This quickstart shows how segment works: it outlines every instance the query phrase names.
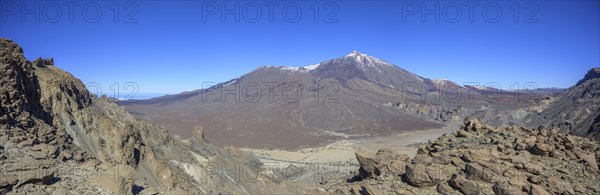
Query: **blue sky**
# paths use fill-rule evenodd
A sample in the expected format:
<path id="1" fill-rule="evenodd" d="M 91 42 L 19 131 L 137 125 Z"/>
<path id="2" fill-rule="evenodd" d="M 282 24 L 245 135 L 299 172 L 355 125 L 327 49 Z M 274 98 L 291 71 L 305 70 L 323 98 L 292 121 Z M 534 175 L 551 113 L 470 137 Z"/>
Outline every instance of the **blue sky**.
<path id="1" fill-rule="evenodd" d="M 77 3 L 57 1 L 34 1 L 16 2 L 2 0 L 0 4 L 0 36 L 14 40 L 23 47 L 27 58 L 32 60 L 38 57 L 54 57 L 57 66 L 70 72 L 85 83 L 96 82 L 106 93 L 115 81 L 121 84 L 136 82 L 142 93 L 174 93 L 202 88 L 202 82 L 221 82 L 246 73 L 264 65 L 303 66 L 346 55 L 355 50 L 380 58 L 424 77 L 449 79 L 461 84 L 466 82 L 497 83 L 505 90 L 515 83 L 535 82 L 541 87 L 568 87 L 574 84 L 591 68 L 600 66 L 600 6 L 598 1 L 535 1 L 531 3 L 510 1 L 483 1 L 473 6 L 473 13 L 463 2 L 443 1 L 344 1 L 327 3 L 323 1 L 280 1 L 272 7 L 273 14 L 271 19 L 268 3 L 257 1 L 134 1 L 130 3 L 110 1 L 86 1 Z M 235 14 L 226 14 L 223 22 L 221 14 L 235 8 L 236 3 L 240 6 Z M 436 4 L 440 7 L 432 14 L 421 14 L 435 8 Z M 497 7 L 502 12 L 497 19 Z M 319 11 L 315 21 L 315 7 Z"/>

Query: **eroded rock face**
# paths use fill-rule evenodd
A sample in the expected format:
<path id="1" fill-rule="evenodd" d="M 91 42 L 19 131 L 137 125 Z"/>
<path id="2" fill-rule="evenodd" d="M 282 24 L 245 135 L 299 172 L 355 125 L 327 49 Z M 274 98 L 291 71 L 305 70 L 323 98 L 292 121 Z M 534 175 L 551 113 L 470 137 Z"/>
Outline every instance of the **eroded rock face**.
<path id="1" fill-rule="evenodd" d="M 490 127 L 473 118 L 466 118 L 460 130 L 454 133 L 444 135 L 422 147 L 414 158 L 406 161 L 406 171 L 392 180 L 385 177 L 369 177 L 364 180 L 347 184 L 348 188 L 355 185 L 361 186 L 375 185 L 385 193 L 432 194 L 438 193 L 444 194 L 600 194 L 600 185 L 598 185 L 598 157 L 600 146 L 596 141 L 567 134 L 559 133 L 555 130 L 542 127 L 531 129 L 513 126 L 501 128 Z M 366 164 L 359 160 L 361 166 L 375 166 Z M 374 162 L 385 161 L 383 158 Z"/>

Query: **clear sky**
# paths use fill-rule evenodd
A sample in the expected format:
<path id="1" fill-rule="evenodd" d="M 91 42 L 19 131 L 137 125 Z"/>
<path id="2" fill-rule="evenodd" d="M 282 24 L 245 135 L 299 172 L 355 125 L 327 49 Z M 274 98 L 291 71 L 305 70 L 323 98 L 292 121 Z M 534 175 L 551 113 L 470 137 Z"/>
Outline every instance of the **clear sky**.
<path id="1" fill-rule="evenodd" d="M 54 57 L 57 66 L 70 72 L 85 83 L 97 82 L 106 92 L 114 81 L 123 84 L 133 82 L 138 84 L 141 92 L 174 93 L 202 88 L 202 82 L 221 82 L 246 73 L 264 65 L 303 66 L 346 55 L 355 50 L 380 58 L 424 77 L 449 79 L 461 84 L 465 82 L 496 82 L 505 90 L 515 83 L 535 82 L 541 87 L 568 87 L 574 84 L 591 68 L 600 66 L 600 6 L 598 1 L 535 1 L 531 3 L 510 1 L 489 1 L 470 3 L 447 1 L 342 1 L 338 2 L 294 1 L 263 2 L 253 1 L 133 1 L 129 3 L 109 1 L 64 2 L 60 1 L 2 1 L 0 3 L 0 36 L 14 40 L 23 47 L 27 58 L 32 60 L 38 57 Z"/>

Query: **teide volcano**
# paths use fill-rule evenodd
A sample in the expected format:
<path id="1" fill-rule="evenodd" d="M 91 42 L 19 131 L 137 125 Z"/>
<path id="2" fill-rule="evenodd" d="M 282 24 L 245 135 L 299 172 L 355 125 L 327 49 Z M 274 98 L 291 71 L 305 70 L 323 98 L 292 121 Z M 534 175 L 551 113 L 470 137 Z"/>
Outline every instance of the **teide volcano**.
<path id="1" fill-rule="evenodd" d="M 311 73 L 316 76 L 322 78 L 326 78 L 331 77 L 341 81 L 357 78 L 387 87 L 399 89 L 403 88 L 402 83 L 421 84 L 426 83 L 426 79 L 398 67 L 389 63 L 373 57 L 366 54 L 362 54 L 357 51 L 353 51 L 353 52 L 344 57 L 327 61 L 319 64 Z"/>
<path id="2" fill-rule="evenodd" d="M 123 106 L 138 117 L 151 120 L 182 136 L 190 136 L 194 126 L 203 126 L 208 140 L 215 145 L 268 148 L 295 148 L 324 143 L 337 137 L 346 137 L 388 134 L 402 131 L 432 128 L 440 125 L 435 122 L 401 111 L 394 106 L 390 106 L 388 102 L 400 102 L 403 97 L 403 85 L 425 86 L 426 90 L 433 89 L 432 81 L 402 69 L 392 64 L 368 55 L 354 51 L 348 55 L 316 64 L 302 67 L 264 66 L 233 80 L 218 84 L 210 88 L 147 100 L 120 102 Z"/>

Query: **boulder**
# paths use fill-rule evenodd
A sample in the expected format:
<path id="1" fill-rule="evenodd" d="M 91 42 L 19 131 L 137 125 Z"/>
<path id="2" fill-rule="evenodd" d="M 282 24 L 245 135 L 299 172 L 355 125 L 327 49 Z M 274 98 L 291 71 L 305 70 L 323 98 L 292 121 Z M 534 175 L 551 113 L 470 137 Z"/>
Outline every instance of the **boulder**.
<path id="1" fill-rule="evenodd" d="M 463 154 L 462 159 L 466 162 L 470 163 L 472 162 L 476 162 L 482 164 L 483 164 L 490 162 L 494 162 L 497 160 L 495 156 L 491 154 L 491 151 L 487 150 L 468 150 Z"/>
<path id="2" fill-rule="evenodd" d="M 379 149 L 376 154 L 377 158 L 382 160 L 385 161 L 389 161 L 398 160 L 406 162 L 409 162 L 411 159 L 408 155 L 399 153 L 391 150 L 389 149 Z"/>
<path id="3" fill-rule="evenodd" d="M 495 182 L 495 183 L 492 188 L 495 195 L 518 195 L 522 194 L 525 195 L 526 193 L 521 191 L 516 187 L 507 182 Z"/>
<path id="4" fill-rule="evenodd" d="M 415 156 L 415 157 L 412 161 L 412 163 L 416 164 L 429 165 L 432 163 L 433 159 L 433 158 L 428 155 L 424 154 L 419 154 Z"/>
<path id="5" fill-rule="evenodd" d="M 397 175 L 400 175 L 405 173 L 405 168 L 406 164 L 405 161 L 399 160 L 393 160 L 389 165 L 388 167 L 390 171 Z"/>
<path id="6" fill-rule="evenodd" d="M 532 184 L 529 189 L 529 190 L 528 194 L 531 195 L 550 195 L 550 193 L 545 190 L 545 189 L 538 185 L 534 184 Z"/>
<path id="7" fill-rule="evenodd" d="M 437 192 L 443 195 L 459 195 L 462 194 L 458 192 L 446 183 L 444 182 L 437 184 L 436 190 Z"/>
<path id="8" fill-rule="evenodd" d="M 449 185 L 454 188 L 466 195 L 476 195 L 480 194 L 481 191 L 479 185 L 474 182 L 465 178 L 464 176 L 460 175 L 454 174 L 450 180 L 449 181 Z"/>
<path id="9" fill-rule="evenodd" d="M 451 157 L 449 155 L 445 154 L 438 156 L 432 159 L 432 163 L 436 164 L 447 165 L 451 163 Z"/>
<path id="10" fill-rule="evenodd" d="M 467 176 L 468 179 L 475 180 L 480 180 L 487 181 L 487 182 L 491 181 L 494 175 L 490 170 L 476 163 L 467 163 L 465 167 L 465 172 Z"/>
<path id="11" fill-rule="evenodd" d="M 406 165 L 406 170 L 405 177 L 408 184 L 418 187 L 428 187 L 433 186 L 435 185 L 431 179 L 430 180 L 429 176 L 426 171 L 426 166 L 421 164 L 408 164 L 410 165 Z"/>
<path id="12" fill-rule="evenodd" d="M 578 158 L 581 159 L 586 162 L 587 165 L 591 168 L 596 171 L 599 171 L 599 168 L 597 162 L 593 153 L 588 153 L 584 151 L 579 149 L 572 150 Z"/>
<path id="13" fill-rule="evenodd" d="M 542 173 L 542 166 L 541 166 L 538 164 L 530 163 L 523 164 L 526 171 L 532 174 L 539 175 L 543 174 Z"/>
<path id="14" fill-rule="evenodd" d="M 73 156 L 73 160 L 77 161 L 78 162 L 82 162 L 84 159 L 82 153 L 78 152 Z"/>
<path id="15" fill-rule="evenodd" d="M 529 149 L 529 152 L 536 155 L 549 156 L 549 155 L 552 151 L 553 147 L 551 145 L 543 143 L 538 142 Z"/>
<path id="16" fill-rule="evenodd" d="M 355 154 L 357 160 L 360 166 L 359 170 L 359 174 L 361 178 L 374 178 L 382 174 L 381 173 L 381 172 L 378 167 L 377 168 L 378 163 L 375 158 L 372 154 L 365 151 L 356 151 Z"/>
<path id="17" fill-rule="evenodd" d="M 463 122 L 464 126 L 463 130 L 468 131 L 477 131 L 481 129 L 483 129 L 484 125 L 481 123 L 479 119 L 472 117 L 466 117 Z"/>
<path id="18" fill-rule="evenodd" d="M 444 167 L 443 167 L 439 165 L 433 165 L 425 167 L 425 170 L 431 181 L 435 184 L 441 183 L 448 180 L 449 179 L 449 175 L 444 171 Z"/>
<path id="19" fill-rule="evenodd" d="M 543 180 L 542 177 L 535 175 L 531 175 L 533 176 L 529 176 L 527 180 L 531 183 L 534 184 L 540 184 L 542 181 Z"/>
<path id="20" fill-rule="evenodd" d="M 524 173 L 513 168 L 509 168 L 505 170 L 502 175 L 505 177 L 510 178 L 512 180 L 519 180 L 525 176 Z"/>
<path id="21" fill-rule="evenodd" d="M 65 150 L 61 152 L 62 158 L 63 161 L 70 160 L 72 159 L 73 155 L 71 151 Z"/>
<path id="22" fill-rule="evenodd" d="M 57 158 L 55 157 L 59 154 L 58 153 L 57 151 L 58 151 L 56 146 L 50 145 L 48 145 L 47 150 L 47 156 L 50 158 Z"/>
<path id="23" fill-rule="evenodd" d="M 355 153 L 357 160 L 360 164 L 359 175 L 362 178 L 375 178 L 382 175 L 391 175 L 396 176 L 404 173 L 406 164 L 411 160 L 406 154 L 400 154 L 390 150 L 383 149 L 378 151 L 375 155 L 371 153 L 363 151 L 358 151 Z"/>
<path id="24" fill-rule="evenodd" d="M 511 160 L 511 163 L 516 164 L 525 164 L 531 162 L 531 155 L 529 153 L 525 152 L 522 152 L 517 155 L 513 156 Z"/>

